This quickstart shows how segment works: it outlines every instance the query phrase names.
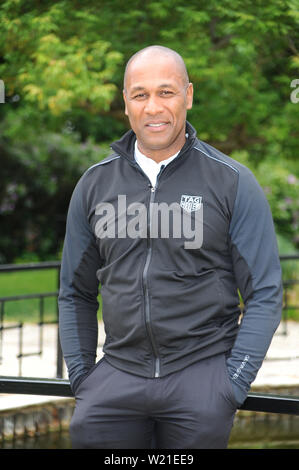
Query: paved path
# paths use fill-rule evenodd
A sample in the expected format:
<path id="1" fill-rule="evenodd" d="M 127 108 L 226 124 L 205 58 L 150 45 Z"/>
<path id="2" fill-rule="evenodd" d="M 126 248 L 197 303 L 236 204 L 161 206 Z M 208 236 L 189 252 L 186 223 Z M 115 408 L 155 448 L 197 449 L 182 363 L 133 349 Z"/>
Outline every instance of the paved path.
<path id="1" fill-rule="evenodd" d="M 287 325 L 287 334 L 283 335 L 284 327 L 283 323 L 279 328 L 274 337 L 265 360 L 252 386 L 252 391 L 260 387 L 270 387 L 299 386 L 299 323 L 289 321 Z M 22 375 L 25 377 L 55 377 L 56 373 L 56 352 L 57 328 L 54 324 L 45 327 L 43 335 L 44 349 L 42 356 L 32 356 L 22 359 Z M 16 357 L 17 351 L 18 334 L 17 330 L 9 330 L 4 333 L 2 349 L 2 362 L 0 365 L 0 375 L 13 376 L 18 376 L 19 372 L 19 368 L 18 361 Z M 42 397 L 31 395 L 0 395 L 0 411 L 10 408 L 49 401 L 53 401 L 56 397 Z M 25 326 L 24 334 L 24 352 L 29 352 L 38 351 L 39 347 L 39 331 L 38 326 Z M 104 331 L 103 324 L 99 323 L 99 341 L 98 358 L 101 357 L 104 338 Z"/>
<path id="2" fill-rule="evenodd" d="M 273 339 L 264 362 L 251 388 L 262 386 L 290 386 L 298 385 L 299 389 L 299 323 L 289 321 L 287 324 L 287 335 L 283 334 L 284 330 L 283 324 L 280 325 Z"/>

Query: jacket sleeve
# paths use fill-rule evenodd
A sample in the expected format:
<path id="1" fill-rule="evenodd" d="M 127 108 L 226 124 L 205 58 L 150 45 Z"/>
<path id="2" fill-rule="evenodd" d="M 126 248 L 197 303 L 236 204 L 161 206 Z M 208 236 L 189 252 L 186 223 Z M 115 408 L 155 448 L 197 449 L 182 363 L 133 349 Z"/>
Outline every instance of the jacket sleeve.
<path id="1" fill-rule="evenodd" d="M 96 273 L 101 263 L 94 236 L 89 225 L 84 205 L 83 176 L 74 190 L 70 203 L 67 217 L 66 230 L 62 258 L 60 281 L 60 288 L 58 301 L 59 307 L 59 329 L 61 345 L 72 389 L 74 391 L 83 377 L 95 363 L 97 346 L 98 330 L 97 314 L 98 308 L 98 282 Z"/>
<path id="2" fill-rule="evenodd" d="M 281 320 L 282 304 L 282 283 L 280 262 L 271 211 L 263 191 L 250 171 L 243 168 L 240 172 L 237 192 L 230 227 L 230 238 L 233 266 L 237 284 L 245 306 L 244 313 L 236 339 L 227 362 L 227 366 L 233 389 L 238 405 L 243 403 L 265 357 L 273 336 Z"/>

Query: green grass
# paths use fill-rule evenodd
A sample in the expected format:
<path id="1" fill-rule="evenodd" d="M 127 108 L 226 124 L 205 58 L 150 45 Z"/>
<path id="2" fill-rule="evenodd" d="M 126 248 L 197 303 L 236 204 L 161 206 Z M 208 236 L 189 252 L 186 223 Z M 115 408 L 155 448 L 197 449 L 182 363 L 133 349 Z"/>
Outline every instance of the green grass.
<path id="1" fill-rule="evenodd" d="M 58 273 L 56 269 L 48 269 L 50 270 L 28 271 L 9 273 L 0 273 L 0 298 L 3 297 L 41 293 L 58 292 Z M 8 321 L 30 323 L 36 323 L 40 321 L 39 316 L 39 299 L 28 299 L 5 302 L 5 306 L 4 321 Z M 57 321 L 57 301 L 55 297 L 44 298 L 44 321 Z M 98 299 L 100 306 L 97 318 L 101 319 L 101 299 L 99 295 Z"/>
<path id="2" fill-rule="evenodd" d="M 57 270 L 53 269 L 48 270 L 32 271 L 28 271 L 9 273 L 0 273 L 0 297 L 33 294 L 38 293 L 53 292 L 57 291 Z M 5 310 L 4 321 L 39 322 L 39 299 L 25 299 L 27 300 L 10 301 L 5 303 Z M 44 320 L 51 321 L 56 320 L 57 316 L 56 297 L 52 298 L 46 298 L 44 301 Z"/>

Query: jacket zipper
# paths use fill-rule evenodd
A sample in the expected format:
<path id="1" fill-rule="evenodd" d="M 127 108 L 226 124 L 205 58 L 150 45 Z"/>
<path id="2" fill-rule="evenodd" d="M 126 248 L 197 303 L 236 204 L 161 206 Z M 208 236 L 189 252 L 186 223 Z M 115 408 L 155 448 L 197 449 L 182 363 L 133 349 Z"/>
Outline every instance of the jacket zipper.
<path id="1" fill-rule="evenodd" d="M 149 212 L 147 224 L 147 234 L 148 232 L 147 241 L 147 255 L 142 277 L 143 281 L 144 296 L 145 302 L 145 316 L 146 326 L 151 345 L 155 360 L 154 367 L 154 377 L 156 378 L 160 377 L 160 360 L 156 344 L 151 326 L 150 304 L 149 300 L 148 279 L 148 270 L 151 259 L 152 253 L 152 241 L 150 235 L 152 204 L 154 200 L 155 196 L 156 187 L 153 187 L 150 185 L 151 192 L 150 197 L 149 208 Z"/>
<path id="2" fill-rule="evenodd" d="M 149 186 L 151 191 L 150 197 L 149 208 L 147 223 L 147 255 L 145 264 L 143 272 L 143 282 L 145 302 L 145 317 L 147 329 L 151 345 L 155 360 L 154 367 L 154 377 L 159 379 L 160 375 L 160 359 L 158 351 L 152 329 L 151 324 L 150 306 L 149 297 L 149 293 L 147 279 L 149 265 L 151 260 L 152 252 L 152 240 L 150 235 L 151 227 L 152 209 L 152 205 L 154 201 L 159 178 L 160 178 L 161 174 L 165 167 L 166 166 L 162 165 L 159 174 L 158 173 L 155 187 L 152 186 L 150 182 Z"/>

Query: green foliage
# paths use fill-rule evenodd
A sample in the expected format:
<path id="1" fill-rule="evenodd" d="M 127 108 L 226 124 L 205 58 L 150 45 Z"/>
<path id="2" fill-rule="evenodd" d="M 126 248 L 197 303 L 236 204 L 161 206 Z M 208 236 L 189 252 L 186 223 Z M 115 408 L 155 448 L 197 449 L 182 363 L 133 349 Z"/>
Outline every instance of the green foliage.
<path id="1" fill-rule="evenodd" d="M 275 224 L 277 228 L 277 232 L 281 235 L 281 239 L 286 239 L 284 245 L 280 245 L 282 249 L 281 253 L 290 253 L 288 246 L 287 240 L 291 240 L 292 251 L 295 252 L 294 244 L 299 246 L 299 178 L 296 174 L 296 164 L 283 159 L 277 161 L 269 157 L 264 159 L 257 165 L 250 160 L 247 150 L 242 152 L 233 152 L 232 157 L 239 161 L 252 170 L 264 191 L 270 206 Z"/>
<path id="2" fill-rule="evenodd" d="M 71 194 L 75 183 L 81 174 L 90 166 L 108 154 L 109 148 L 96 144 L 91 137 L 84 142 L 80 142 L 79 137 L 72 132 L 70 136 L 67 132 L 57 133 L 46 132 L 37 136 L 32 128 L 32 132 L 20 139 L 16 137 L 12 148 L 7 148 L 4 144 L 1 157 L 3 170 L 0 174 L 0 212 L 1 236 L 0 263 L 10 262 L 26 251 L 43 260 L 56 257 L 60 253 L 65 230 L 65 219 Z M 5 139 L 5 129 L 2 133 Z M 0 147 L 3 142 L 0 138 Z"/>
<path id="3" fill-rule="evenodd" d="M 37 2 L 33 0 L 4 0 L 0 7 L 0 78 L 5 81 L 6 103 L 0 106 L 0 156 L 1 160 L 0 189 L 0 262 L 10 262 L 28 250 L 42 259 L 57 256 L 62 245 L 66 211 L 72 189 L 84 170 L 107 154 L 110 142 L 128 129 L 122 98 L 122 82 L 125 63 L 134 52 L 151 44 L 161 44 L 175 49 L 184 57 L 195 92 L 194 105 L 188 116 L 201 138 L 250 167 L 265 190 L 273 213 L 277 233 L 299 248 L 298 227 L 299 222 L 298 193 L 299 164 L 298 155 L 298 105 L 290 101 L 291 81 L 299 76 L 299 25 L 298 2 L 294 0 L 241 0 L 205 1 L 201 0 L 122 1 L 118 0 L 65 0 Z"/>
<path id="4" fill-rule="evenodd" d="M 95 26 L 93 16 L 72 8 L 71 2 L 64 1 L 48 3 L 48 9 L 44 6 L 37 8 L 30 8 L 28 4 L 37 2 L 22 2 L 6 1 L 2 8 L 2 16 L 1 33 L 3 40 L 3 53 L 4 63 L 0 69 L 1 74 L 5 75 L 8 95 L 18 90 L 22 91 L 22 98 L 27 109 L 35 114 L 37 110 L 39 118 L 49 118 L 49 124 L 55 125 L 57 117 L 77 108 L 84 109 L 90 113 L 108 110 L 117 89 L 111 79 L 120 63 L 123 55 L 115 50 L 111 49 L 111 43 L 100 38 L 95 29 L 91 30 L 90 25 Z M 18 4 L 20 8 L 13 8 Z M 66 11 L 71 13 L 65 16 Z M 51 121 L 51 117 L 56 118 Z"/>

